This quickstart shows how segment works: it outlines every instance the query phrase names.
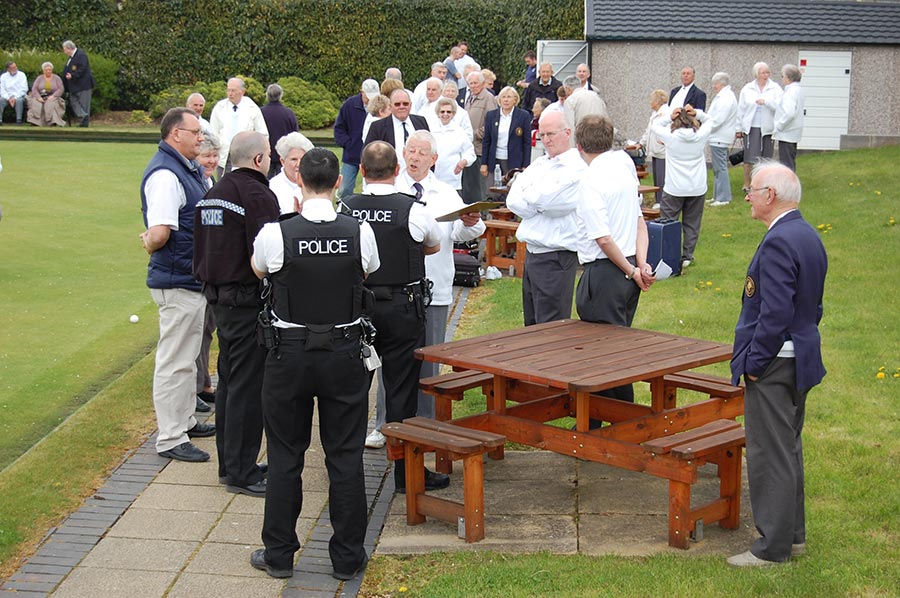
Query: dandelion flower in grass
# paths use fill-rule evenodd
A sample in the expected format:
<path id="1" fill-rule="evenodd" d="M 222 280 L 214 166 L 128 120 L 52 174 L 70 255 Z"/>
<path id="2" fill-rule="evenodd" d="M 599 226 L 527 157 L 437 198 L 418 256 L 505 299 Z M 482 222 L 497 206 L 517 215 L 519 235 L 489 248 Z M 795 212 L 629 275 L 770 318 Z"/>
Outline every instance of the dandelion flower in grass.
<path id="1" fill-rule="evenodd" d="M 404 586 L 402 586 L 399 588 L 399 592 L 403 593 L 408 591 L 408 588 Z"/>
<path id="2" fill-rule="evenodd" d="M 885 366 L 881 366 L 878 371 L 882 371 L 881 372 L 885 371 L 886 367 Z"/>
<path id="3" fill-rule="evenodd" d="M 822 224 L 818 224 L 817 227 L 818 230 L 824 230 L 826 226 L 824 223 Z"/>
<path id="4" fill-rule="evenodd" d="M 716 287 L 715 290 L 716 292 L 720 292 L 721 290 L 721 288 L 720 287 Z"/>
<path id="5" fill-rule="evenodd" d="M 876 378 L 880 380 L 885 378 L 885 373 L 880 371 L 876 374 Z"/>
<path id="6" fill-rule="evenodd" d="M 711 281 L 707 281 L 706 284 L 707 287 L 709 287 L 713 286 L 713 282 Z"/>
<path id="7" fill-rule="evenodd" d="M 879 196 L 883 194 L 882 193 L 880 190 L 876 190 L 875 193 L 875 195 Z"/>
<path id="8" fill-rule="evenodd" d="M 893 379 L 894 378 L 900 378 L 900 373 L 895 372 L 895 373 L 892 374 Z"/>

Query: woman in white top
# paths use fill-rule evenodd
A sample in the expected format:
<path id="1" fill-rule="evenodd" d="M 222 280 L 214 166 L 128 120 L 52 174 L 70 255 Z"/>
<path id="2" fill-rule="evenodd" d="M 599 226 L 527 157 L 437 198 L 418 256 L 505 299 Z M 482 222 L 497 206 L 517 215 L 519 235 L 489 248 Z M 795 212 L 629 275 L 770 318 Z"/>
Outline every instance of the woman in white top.
<path id="1" fill-rule="evenodd" d="M 660 208 L 660 216 L 664 219 L 677 219 L 681 214 L 683 231 L 682 270 L 694 261 L 694 250 L 698 241 L 704 206 L 704 200 L 707 189 L 707 175 L 705 155 L 705 147 L 712 130 L 713 124 L 702 111 L 687 105 L 682 108 L 674 108 L 671 112 L 671 117 L 661 118 L 651 129 L 666 146 L 666 170 L 664 192 Z"/>
<path id="2" fill-rule="evenodd" d="M 651 93 L 649 102 L 652 112 L 646 129 L 637 146 L 639 148 L 643 147 L 646 153 L 652 160 L 651 168 L 654 185 L 660 188 L 656 193 L 656 203 L 661 205 L 664 183 L 665 185 L 665 167 L 666 149 L 653 131 L 653 125 L 662 119 L 666 118 L 669 112 L 667 103 L 668 99 L 668 93 L 660 88 Z"/>
<path id="3" fill-rule="evenodd" d="M 281 160 L 282 170 L 269 181 L 269 187 L 277 196 L 281 213 L 285 214 L 295 212 L 294 197 L 300 197 L 299 165 L 300 161 L 307 151 L 311 150 L 314 146 L 305 136 L 298 132 L 292 132 L 282 137 L 276 144 L 276 150 Z"/>
<path id="4" fill-rule="evenodd" d="M 429 126 L 436 141 L 438 158 L 435 167 L 435 176 L 441 181 L 460 191 L 462 187 L 461 180 L 461 174 L 464 168 L 475 161 L 476 157 L 471 139 L 456 123 L 454 119 L 456 113 L 460 109 L 455 101 L 442 96 L 435 104 L 435 119 L 429 118 Z"/>
<path id="5" fill-rule="evenodd" d="M 468 113 L 464 108 L 460 106 L 457 100 L 459 92 L 457 84 L 452 81 L 446 81 L 442 92 L 442 96 L 450 99 L 457 103 L 457 111 L 454 117 L 453 122 L 467 134 L 470 140 L 474 140 L 474 133 Z"/>
<path id="6" fill-rule="evenodd" d="M 738 105 L 739 137 L 744 137 L 744 193 L 750 188 L 751 168 L 761 158 L 772 158 L 774 153 L 774 145 L 771 137 L 774 130 L 774 115 L 782 93 L 781 86 L 770 80 L 771 70 L 765 62 L 757 62 L 753 68 L 754 80 L 746 84 L 741 90 Z"/>
<path id="7" fill-rule="evenodd" d="M 204 170 L 203 174 L 205 183 L 208 189 L 212 187 L 216 181 L 214 177 L 219 158 L 220 144 L 216 136 L 210 131 L 204 131 L 204 138 L 200 146 L 199 153 L 196 159 L 198 163 L 202 166 Z"/>
<path id="8" fill-rule="evenodd" d="M 379 95 L 369 100 L 367 107 L 367 113 L 362 132 L 362 138 L 364 143 L 368 132 L 372 123 L 385 117 L 390 115 L 390 101 L 388 97 L 384 95 Z"/>

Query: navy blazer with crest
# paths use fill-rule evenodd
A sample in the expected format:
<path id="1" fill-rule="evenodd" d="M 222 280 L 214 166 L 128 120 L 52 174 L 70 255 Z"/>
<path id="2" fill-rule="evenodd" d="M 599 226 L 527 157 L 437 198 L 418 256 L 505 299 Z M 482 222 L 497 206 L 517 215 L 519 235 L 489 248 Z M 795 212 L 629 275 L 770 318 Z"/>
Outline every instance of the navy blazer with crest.
<path id="1" fill-rule="evenodd" d="M 508 169 L 525 168 L 530 164 L 531 154 L 531 125 L 532 117 L 527 111 L 517 108 L 513 108 L 507 146 L 508 158 Z M 482 164 L 487 166 L 489 173 L 493 172 L 496 162 L 496 154 L 501 108 L 486 113 L 482 149 Z"/>

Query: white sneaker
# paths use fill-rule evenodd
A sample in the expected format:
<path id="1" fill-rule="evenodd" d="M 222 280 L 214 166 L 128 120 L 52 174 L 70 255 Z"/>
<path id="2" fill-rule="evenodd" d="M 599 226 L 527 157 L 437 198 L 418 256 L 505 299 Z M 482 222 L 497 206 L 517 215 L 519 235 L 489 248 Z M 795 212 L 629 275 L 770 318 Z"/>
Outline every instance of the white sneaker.
<path id="1" fill-rule="evenodd" d="M 710 203 L 709 202 L 710 207 L 716 207 L 725 206 L 730 204 L 730 202 L 716 200 Z"/>
<path id="2" fill-rule="evenodd" d="M 373 430 L 365 439 L 365 447 L 372 449 L 379 449 L 384 447 L 386 443 L 386 438 L 381 432 L 377 430 Z"/>
<path id="3" fill-rule="evenodd" d="M 651 209 L 656 210 L 660 209 L 660 204 L 658 203 L 654 203 Z"/>
<path id="4" fill-rule="evenodd" d="M 692 264 L 692 260 L 686 260 L 688 259 L 682 261 L 682 270 L 686 269 L 687 268 Z"/>
<path id="5" fill-rule="evenodd" d="M 745 552 L 728 558 L 727 563 L 732 566 L 737 567 L 764 567 L 778 564 L 777 562 L 761 559 L 752 554 L 749 550 Z"/>

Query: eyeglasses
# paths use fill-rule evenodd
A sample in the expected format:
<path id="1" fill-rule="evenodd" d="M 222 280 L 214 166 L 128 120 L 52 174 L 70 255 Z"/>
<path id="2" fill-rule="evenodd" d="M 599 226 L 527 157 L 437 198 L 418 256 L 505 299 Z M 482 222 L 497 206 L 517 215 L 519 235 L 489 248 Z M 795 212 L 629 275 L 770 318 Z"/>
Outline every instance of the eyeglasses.
<path id="1" fill-rule="evenodd" d="M 442 110 L 438 112 L 440 113 L 438 114 L 447 114 L 451 115 L 455 113 L 451 110 Z"/>
<path id="2" fill-rule="evenodd" d="M 199 135 L 201 134 L 202 130 L 201 128 L 193 129 L 183 128 L 179 127 L 178 130 L 185 131 L 195 135 Z"/>
<path id="3" fill-rule="evenodd" d="M 409 102 L 397 102 L 393 103 L 394 108 L 395 107 L 404 107 L 409 106 L 412 104 Z"/>
<path id="4" fill-rule="evenodd" d="M 753 193 L 764 191 L 771 189 L 771 187 L 767 186 L 764 187 L 756 188 L 749 187 L 747 192 L 747 196 L 751 195 Z"/>
<path id="5" fill-rule="evenodd" d="M 558 130 L 560 131 L 546 132 L 541 132 L 538 136 L 542 139 L 549 138 L 553 136 L 557 135 L 563 132 L 565 130 Z"/>

